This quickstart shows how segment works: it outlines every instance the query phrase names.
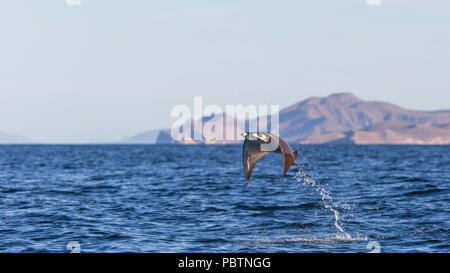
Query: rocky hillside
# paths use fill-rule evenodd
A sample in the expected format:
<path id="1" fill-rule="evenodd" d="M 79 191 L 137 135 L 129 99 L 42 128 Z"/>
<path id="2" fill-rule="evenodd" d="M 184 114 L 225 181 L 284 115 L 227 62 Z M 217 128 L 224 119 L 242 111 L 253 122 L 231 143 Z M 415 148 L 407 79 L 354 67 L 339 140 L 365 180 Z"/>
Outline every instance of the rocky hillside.
<path id="1" fill-rule="evenodd" d="M 417 111 L 405 109 L 389 103 L 374 101 L 364 101 L 349 93 L 334 94 L 324 98 L 313 97 L 284 109 L 280 113 L 280 133 L 288 141 L 292 143 L 302 143 L 306 144 L 335 142 L 344 143 L 369 144 L 450 144 L 450 111 Z"/>
<path id="2" fill-rule="evenodd" d="M 375 101 L 364 101 L 349 93 L 340 93 L 324 97 L 312 97 L 281 110 L 279 114 L 280 126 L 280 135 L 290 143 L 307 144 L 339 143 L 346 144 L 450 144 L 450 110 L 434 111 L 417 111 L 405 109 L 390 103 Z M 202 141 L 194 141 L 189 138 L 178 141 L 171 138 L 170 130 L 161 130 L 155 143 L 208 144 L 223 144 L 240 142 L 238 138 L 232 141 L 211 141 L 206 138 Z M 226 133 L 227 128 L 237 130 L 237 126 L 243 121 L 237 121 L 223 114 L 221 118 Z M 209 117 L 202 120 L 207 121 Z"/>

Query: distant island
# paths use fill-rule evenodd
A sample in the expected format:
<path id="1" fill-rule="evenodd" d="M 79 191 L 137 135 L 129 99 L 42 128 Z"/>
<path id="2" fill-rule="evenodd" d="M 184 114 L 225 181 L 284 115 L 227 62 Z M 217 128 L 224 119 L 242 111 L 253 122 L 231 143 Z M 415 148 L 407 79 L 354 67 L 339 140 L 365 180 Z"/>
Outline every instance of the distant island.
<path id="1" fill-rule="evenodd" d="M 279 114 L 280 124 L 280 135 L 289 142 L 293 144 L 418 144 L 431 145 L 435 144 L 446 145 L 450 144 L 450 110 L 430 111 L 424 111 L 408 110 L 390 103 L 375 101 L 364 101 L 350 93 L 339 93 L 324 97 L 311 97 L 281 110 Z M 170 129 L 156 131 L 148 131 L 127 139 L 125 143 L 151 143 L 162 144 L 166 143 L 179 144 L 223 144 L 236 143 L 236 141 L 224 141 L 211 143 L 207 141 L 196 141 L 188 140 L 178 141 L 171 138 Z M 236 126 L 237 122 L 229 122 L 228 117 L 223 117 L 224 130 L 229 126 Z"/>
<path id="2" fill-rule="evenodd" d="M 145 132 L 137 134 L 137 135 L 130 137 L 123 138 L 120 142 L 122 143 L 133 144 L 155 144 L 158 136 L 159 135 L 161 130 L 150 130 Z"/>
<path id="3" fill-rule="evenodd" d="M 29 143 L 32 141 L 27 138 L 22 136 L 16 135 L 8 134 L 4 132 L 0 131 L 0 144 L 20 144 Z"/>

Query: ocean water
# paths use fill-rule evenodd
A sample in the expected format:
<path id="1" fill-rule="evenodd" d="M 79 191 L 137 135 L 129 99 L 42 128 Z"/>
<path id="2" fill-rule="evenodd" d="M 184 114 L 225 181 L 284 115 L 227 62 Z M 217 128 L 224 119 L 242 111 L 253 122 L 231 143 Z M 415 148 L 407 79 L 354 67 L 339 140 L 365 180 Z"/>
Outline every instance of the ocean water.
<path id="1" fill-rule="evenodd" d="M 282 160 L 279 154 L 266 155 L 256 166 L 250 183 L 246 182 L 242 169 L 241 146 L 111 145 L 17 145 L 13 146 L 0 146 L 0 252 L 68 252 L 75 244 L 83 252 L 371 252 L 450 252 L 450 146 L 377 146 L 319 145 L 295 146 L 299 151 L 298 165 L 293 165 L 285 179 L 281 182 Z"/>

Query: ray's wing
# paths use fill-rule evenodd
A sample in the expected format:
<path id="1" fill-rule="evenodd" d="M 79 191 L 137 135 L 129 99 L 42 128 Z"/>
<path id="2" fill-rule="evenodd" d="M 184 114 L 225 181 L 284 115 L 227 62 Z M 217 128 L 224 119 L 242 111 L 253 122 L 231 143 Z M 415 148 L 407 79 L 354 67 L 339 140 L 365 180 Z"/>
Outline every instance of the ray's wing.
<path id="1" fill-rule="evenodd" d="M 243 149 L 243 162 L 244 172 L 247 180 L 249 183 L 252 172 L 252 171 L 257 161 L 265 155 L 266 154 L 270 152 L 266 151 L 261 151 L 260 148 L 261 141 L 259 140 L 252 140 L 246 139 L 244 140 Z"/>
<path id="2" fill-rule="evenodd" d="M 271 138 L 271 139 L 276 141 L 278 143 L 283 159 L 284 170 L 282 178 L 283 180 L 287 172 L 295 160 L 296 160 L 298 153 L 297 151 L 292 151 L 291 147 L 282 139 L 275 135 L 271 133 L 267 133 Z"/>
<path id="3" fill-rule="evenodd" d="M 244 171 L 247 181 L 249 182 L 254 167 L 258 160 L 266 154 L 270 152 L 274 152 L 282 154 L 283 158 L 283 163 L 284 169 L 282 178 L 284 178 L 287 172 L 293 163 L 296 159 L 297 155 L 297 151 L 293 152 L 289 145 L 282 139 L 275 135 L 270 133 L 265 133 L 270 137 L 270 141 L 274 141 L 277 149 L 273 151 L 261 151 L 261 145 L 263 142 L 259 139 L 254 140 L 250 140 L 246 138 L 243 145 L 243 163 Z"/>

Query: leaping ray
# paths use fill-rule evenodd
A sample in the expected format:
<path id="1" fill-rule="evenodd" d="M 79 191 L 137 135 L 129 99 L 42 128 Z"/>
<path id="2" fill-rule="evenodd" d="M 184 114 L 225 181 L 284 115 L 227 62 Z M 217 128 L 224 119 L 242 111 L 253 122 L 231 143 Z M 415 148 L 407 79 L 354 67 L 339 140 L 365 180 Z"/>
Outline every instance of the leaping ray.
<path id="1" fill-rule="evenodd" d="M 247 181 L 249 182 L 254 167 L 258 160 L 268 153 L 273 152 L 282 154 L 283 158 L 284 166 L 284 170 L 282 178 L 283 179 L 293 162 L 296 160 L 298 152 L 296 151 L 292 151 L 291 147 L 281 138 L 271 133 L 267 132 L 245 132 L 240 135 L 245 137 L 243 148 L 243 163 L 244 171 Z"/>

